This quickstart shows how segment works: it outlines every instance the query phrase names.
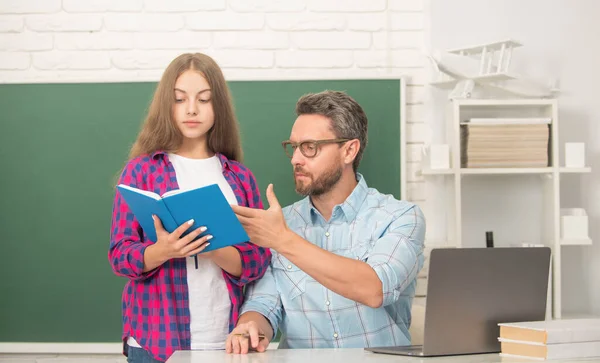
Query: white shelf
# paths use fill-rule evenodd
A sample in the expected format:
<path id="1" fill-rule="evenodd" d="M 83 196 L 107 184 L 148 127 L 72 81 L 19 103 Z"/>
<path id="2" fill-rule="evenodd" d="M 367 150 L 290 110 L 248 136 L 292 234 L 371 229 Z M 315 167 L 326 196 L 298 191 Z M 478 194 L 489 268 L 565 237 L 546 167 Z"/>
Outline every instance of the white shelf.
<path id="1" fill-rule="evenodd" d="M 560 167 L 559 171 L 561 172 L 559 173 L 590 173 L 591 171 L 591 167 L 576 168 Z"/>
<path id="2" fill-rule="evenodd" d="M 549 174 L 553 172 L 553 167 L 547 167 L 545 168 L 462 168 L 457 170 L 455 169 L 423 169 L 421 172 L 422 175 L 452 175 L 458 173 L 462 175 L 496 175 L 505 174 L 509 175 L 514 174 Z"/>
<path id="3" fill-rule="evenodd" d="M 525 183 L 525 188 L 535 188 L 541 203 L 538 215 L 525 216 L 521 218 L 530 218 L 539 229 L 537 240 L 544 241 L 544 245 L 552 247 L 552 256 L 547 305 L 547 317 L 562 318 L 563 275 L 562 246 L 592 245 L 591 239 L 570 240 L 561 238 L 561 181 L 567 174 L 578 175 L 592 172 L 590 167 L 574 168 L 561 166 L 559 155 L 563 155 L 562 144 L 559 135 L 559 122 L 558 103 L 556 99 L 539 99 L 523 98 L 521 99 L 454 99 L 447 104 L 446 134 L 444 143 L 449 144 L 451 168 L 443 169 L 430 169 L 428 161 L 424 160 L 420 174 L 426 176 L 452 176 L 442 180 L 446 194 L 442 200 L 445 205 L 445 217 L 446 239 L 454 244 L 458 248 L 469 245 L 462 239 L 469 234 L 462 231 L 474 222 L 465 219 L 463 202 L 469 207 L 472 214 L 474 204 L 462 195 L 468 195 L 466 188 L 474 188 L 474 193 L 485 193 L 486 185 L 499 185 L 498 181 L 485 178 L 478 179 L 477 175 L 499 176 L 504 175 L 524 176 L 529 175 L 537 175 L 542 176 L 540 183 Z M 539 119 L 543 118 L 551 120 L 549 126 L 549 158 L 548 163 L 553 166 L 525 168 L 461 168 L 461 121 L 480 118 L 494 120 Z M 507 218 L 515 218 L 513 210 L 496 210 L 495 213 L 507 213 Z M 465 174 L 476 176 L 464 178 Z M 520 194 L 515 194 L 516 199 Z"/>
<path id="4" fill-rule="evenodd" d="M 479 106 L 483 107 L 498 106 L 552 106 L 556 104 L 556 100 L 552 99 L 454 99 L 453 102 L 460 106 Z"/>
<path id="5" fill-rule="evenodd" d="M 549 174 L 554 172 L 554 167 L 546 167 L 544 168 L 461 168 L 458 172 L 463 175 L 480 175 L 485 174 L 489 175 L 516 174 Z M 423 169 L 420 175 L 452 175 L 456 173 L 456 169 Z M 591 167 L 577 168 L 572 168 L 560 167 L 558 172 L 567 174 L 590 173 L 591 171 Z"/>
<path id="6" fill-rule="evenodd" d="M 584 238 L 586 239 L 561 239 L 560 242 L 561 246 L 565 246 L 584 245 L 591 245 L 593 241 L 589 238 Z"/>

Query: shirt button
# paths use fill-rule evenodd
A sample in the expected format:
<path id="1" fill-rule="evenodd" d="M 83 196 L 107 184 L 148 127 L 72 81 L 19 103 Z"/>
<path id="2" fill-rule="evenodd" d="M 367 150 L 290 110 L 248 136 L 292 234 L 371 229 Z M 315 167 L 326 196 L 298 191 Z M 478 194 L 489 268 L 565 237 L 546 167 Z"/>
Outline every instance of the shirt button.
<path id="1" fill-rule="evenodd" d="M 330 305 L 330 301 L 326 301 L 326 305 L 329 306 Z"/>
<path id="2" fill-rule="evenodd" d="M 337 339 L 338 338 L 338 334 L 336 332 L 335 334 L 334 332 L 333 337 Z"/>
<path id="3" fill-rule="evenodd" d="M 326 237 L 329 237 L 330 235 L 329 231 L 328 233 L 327 231 L 325 234 Z"/>
<path id="4" fill-rule="evenodd" d="M 291 269 L 292 267 L 292 265 L 288 265 L 287 268 L 287 269 Z"/>

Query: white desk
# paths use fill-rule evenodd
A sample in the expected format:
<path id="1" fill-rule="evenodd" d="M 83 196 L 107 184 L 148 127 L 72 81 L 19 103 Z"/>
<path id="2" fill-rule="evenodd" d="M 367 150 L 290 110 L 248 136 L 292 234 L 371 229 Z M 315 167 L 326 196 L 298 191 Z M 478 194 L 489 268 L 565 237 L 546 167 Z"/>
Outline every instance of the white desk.
<path id="1" fill-rule="evenodd" d="M 390 362 L 399 363 L 494 363 L 498 362 L 509 363 L 536 363 L 536 360 L 501 357 L 497 354 L 484 354 L 426 358 L 411 357 L 373 353 L 360 349 L 277 349 L 268 350 L 264 353 L 252 353 L 244 355 L 227 354 L 223 351 L 179 351 L 174 353 L 167 363 L 322 363 L 386 363 Z M 600 362 L 600 358 L 578 360 L 554 360 L 548 362 L 557 363 Z"/>

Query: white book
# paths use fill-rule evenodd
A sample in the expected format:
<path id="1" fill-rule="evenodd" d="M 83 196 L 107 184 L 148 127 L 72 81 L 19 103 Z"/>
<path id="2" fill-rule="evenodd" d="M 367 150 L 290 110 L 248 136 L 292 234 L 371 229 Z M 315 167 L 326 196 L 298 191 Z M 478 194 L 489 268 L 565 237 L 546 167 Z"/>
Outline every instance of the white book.
<path id="1" fill-rule="evenodd" d="M 600 341 L 548 344 L 534 343 L 526 341 L 520 341 L 500 338 L 498 339 L 501 343 L 501 354 L 516 357 L 524 357 L 538 359 L 566 359 L 581 358 L 600 357 Z"/>
<path id="2" fill-rule="evenodd" d="M 593 319 L 565 319 L 541 321 L 520 322 L 508 323 L 499 323 L 500 329 L 500 337 L 502 338 L 523 341 L 536 342 L 544 344 L 550 344 L 576 342 L 600 341 L 600 318 Z"/>

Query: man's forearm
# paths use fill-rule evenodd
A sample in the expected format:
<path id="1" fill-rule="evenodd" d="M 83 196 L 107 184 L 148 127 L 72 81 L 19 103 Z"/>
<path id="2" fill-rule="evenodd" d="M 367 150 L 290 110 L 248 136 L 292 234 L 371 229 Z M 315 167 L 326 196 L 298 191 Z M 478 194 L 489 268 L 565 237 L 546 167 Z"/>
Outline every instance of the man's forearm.
<path id="1" fill-rule="evenodd" d="M 373 269 L 366 263 L 337 255 L 316 246 L 290 231 L 290 235 L 285 237 L 285 243 L 276 251 L 282 254 L 314 279 L 330 290 L 349 299 L 374 308 L 381 306 L 383 299 L 383 290 L 381 281 Z"/>
<path id="2" fill-rule="evenodd" d="M 267 318 L 266 318 L 261 314 L 257 312 L 250 311 L 241 315 L 238 321 L 238 325 L 241 324 L 246 323 L 250 321 L 254 321 L 258 326 L 259 330 L 263 332 L 268 340 L 270 341 L 274 338 L 274 333 L 271 325 Z"/>

